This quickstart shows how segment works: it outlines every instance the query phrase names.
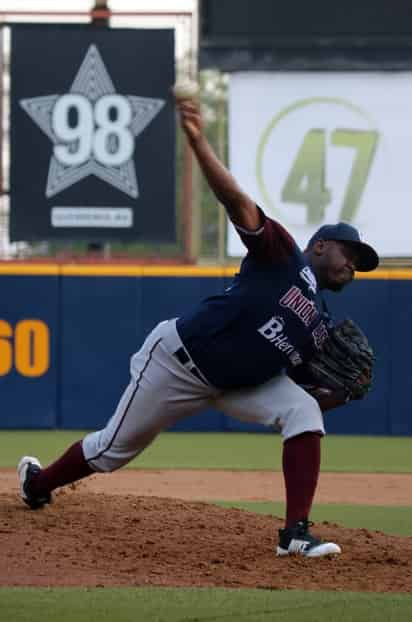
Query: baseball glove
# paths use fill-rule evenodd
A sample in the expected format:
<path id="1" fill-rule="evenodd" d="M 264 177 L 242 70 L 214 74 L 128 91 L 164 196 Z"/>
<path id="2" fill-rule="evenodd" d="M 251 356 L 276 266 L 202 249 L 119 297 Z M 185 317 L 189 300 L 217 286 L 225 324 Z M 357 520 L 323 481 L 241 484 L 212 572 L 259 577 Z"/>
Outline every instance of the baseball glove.
<path id="1" fill-rule="evenodd" d="M 325 341 L 322 348 L 307 364 L 307 370 L 313 380 L 313 384 L 333 391 L 345 392 L 346 400 L 363 398 L 371 388 L 373 375 L 374 354 L 366 336 L 358 326 L 351 319 L 347 319 L 330 330 L 329 336 Z"/>

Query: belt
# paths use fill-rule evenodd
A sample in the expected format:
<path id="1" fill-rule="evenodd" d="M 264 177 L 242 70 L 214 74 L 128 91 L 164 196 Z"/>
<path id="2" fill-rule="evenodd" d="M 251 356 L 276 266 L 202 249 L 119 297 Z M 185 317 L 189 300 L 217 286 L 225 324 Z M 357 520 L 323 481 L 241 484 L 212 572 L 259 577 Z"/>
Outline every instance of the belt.
<path id="1" fill-rule="evenodd" d="M 184 367 L 204 384 L 208 386 L 208 383 L 196 366 L 194 364 L 184 347 L 181 347 L 173 353 L 173 354 Z"/>

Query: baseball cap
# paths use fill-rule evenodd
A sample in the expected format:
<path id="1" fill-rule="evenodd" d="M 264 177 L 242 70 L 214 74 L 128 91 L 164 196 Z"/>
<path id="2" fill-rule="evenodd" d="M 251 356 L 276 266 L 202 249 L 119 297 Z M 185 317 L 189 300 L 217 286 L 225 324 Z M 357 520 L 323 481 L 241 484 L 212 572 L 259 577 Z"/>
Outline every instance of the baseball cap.
<path id="1" fill-rule="evenodd" d="M 319 240 L 333 240 L 347 242 L 356 247 L 359 257 L 356 268 L 359 271 L 365 272 L 374 270 L 379 265 L 379 257 L 375 250 L 369 245 L 361 240 L 359 232 L 355 227 L 343 222 L 332 225 L 323 225 L 318 229 L 308 242 L 309 247 Z"/>

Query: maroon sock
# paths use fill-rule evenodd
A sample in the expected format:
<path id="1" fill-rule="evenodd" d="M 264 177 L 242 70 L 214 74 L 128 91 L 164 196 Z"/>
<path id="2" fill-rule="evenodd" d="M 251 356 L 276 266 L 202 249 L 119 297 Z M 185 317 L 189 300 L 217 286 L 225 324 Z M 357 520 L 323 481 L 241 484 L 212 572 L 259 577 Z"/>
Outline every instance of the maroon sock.
<path id="1" fill-rule="evenodd" d="M 283 448 L 283 471 L 286 489 L 286 521 L 285 526 L 289 527 L 298 521 L 309 517 L 310 512 L 318 480 L 320 467 L 320 448 L 321 434 L 314 432 L 306 432 L 285 441 Z"/>
<path id="2" fill-rule="evenodd" d="M 58 459 L 46 468 L 42 469 L 40 473 L 31 479 L 30 490 L 35 494 L 39 494 L 48 493 L 57 488 L 76 481 L 85 477 L 95 472 L 91 468 L 84 457 L 81 440 L 74 444 Z"/>

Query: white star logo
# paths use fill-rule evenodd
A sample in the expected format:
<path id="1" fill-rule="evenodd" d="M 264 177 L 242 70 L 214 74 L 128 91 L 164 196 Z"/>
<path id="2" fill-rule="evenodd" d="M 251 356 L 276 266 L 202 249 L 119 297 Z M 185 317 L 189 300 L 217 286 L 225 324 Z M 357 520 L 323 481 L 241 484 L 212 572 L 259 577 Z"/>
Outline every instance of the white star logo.
<path id="1" fill-rule="evenodd" d="M 134 147 L 134 140 L 154 118 L 165 104 L 165 100 L 117 94 L 97 47 L 91 44 L 69 91 L 63 95 L 49 95 L 20 100 L 20 104 L 38 127 L 47 135 L 54 145 L 49 168 L 46 192 L 46 197 L 51 197 L 90 175 L 94 175 L 135 199 L 139 194 L 135 168 L 133 159 Z"/>

